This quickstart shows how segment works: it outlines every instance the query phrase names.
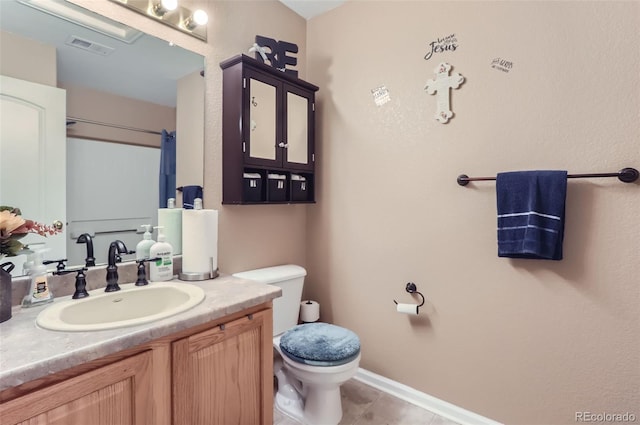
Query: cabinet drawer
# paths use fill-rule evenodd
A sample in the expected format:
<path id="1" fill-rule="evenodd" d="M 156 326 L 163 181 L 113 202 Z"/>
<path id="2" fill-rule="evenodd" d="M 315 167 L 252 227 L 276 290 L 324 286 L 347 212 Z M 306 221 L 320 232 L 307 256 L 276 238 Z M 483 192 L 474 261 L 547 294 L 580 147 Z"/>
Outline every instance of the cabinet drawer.
<path id="1" fill-rule="evenodd" d="M 267 200 L 271 202 L 283 202 L 288 200 L 288 180 L 287 175 L 281 174 L 269 173 L 267 176 Z"/>

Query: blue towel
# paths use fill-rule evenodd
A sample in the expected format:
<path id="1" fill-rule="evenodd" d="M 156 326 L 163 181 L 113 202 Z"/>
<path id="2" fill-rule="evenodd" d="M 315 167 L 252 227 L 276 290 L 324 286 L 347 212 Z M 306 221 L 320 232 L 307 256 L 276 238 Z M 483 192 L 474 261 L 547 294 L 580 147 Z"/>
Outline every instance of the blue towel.
<path id="1" fill-rule="evenodd" d="M 563 256 L 562 247 L 564 232 L 565 205 L 567 181 L 567 171 L 524 171 L 518 172 L 497 173 L 496 186 L 498 222 L 498 257 L 561 260 Z"/>
<path id="2" fill-rule="evenodd" d="M 159 180 L 159 208 L 167 208 L 167 202 L 169 198 L 175 198 L 176 194 L 176 131 L 169 132 L 165 130 L 162 130 L 161 141 L 160 161 Z"/>
<path id="3" fill-rule="evenodd" d="M 184 186 L 182 189 L 182 201 L 184 209 L 194 209 L 194 200 L 197 198 L 203 199 L 203 191 L 201 186 L 197 186 Z"/>

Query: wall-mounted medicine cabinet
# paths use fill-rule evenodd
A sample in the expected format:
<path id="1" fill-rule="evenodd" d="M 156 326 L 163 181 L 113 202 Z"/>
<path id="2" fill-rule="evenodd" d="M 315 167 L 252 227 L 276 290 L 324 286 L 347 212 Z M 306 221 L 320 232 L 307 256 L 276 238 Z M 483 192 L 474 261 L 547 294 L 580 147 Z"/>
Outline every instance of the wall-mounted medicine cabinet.
<path id="1" fill-rule="evenodd" d="M 223 73 L 223 204 L 311 203 L 315 202 L 314 187 L 315 154 L 314 149 L 315 109 L 315 94 L 317 86 L 286 74 L 245 55 L 239 55 L 220 63 Z"/>

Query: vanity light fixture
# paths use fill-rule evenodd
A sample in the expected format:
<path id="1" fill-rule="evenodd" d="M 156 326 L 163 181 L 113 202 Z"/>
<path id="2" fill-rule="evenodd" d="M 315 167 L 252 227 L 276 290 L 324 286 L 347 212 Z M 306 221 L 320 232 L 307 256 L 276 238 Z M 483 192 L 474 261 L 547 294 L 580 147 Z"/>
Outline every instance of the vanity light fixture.
<path id="1" fill-rule="evenodd" d="M 207 42 L 207 27 L 208 17 L 206 12 L 200 9 L 193 11 L 179 4 L 179 0 L 110 0 L 110 1 L 121 5 L 158 21 L 182 32 L 186 33 Z"/>
<path id="2" fill-rule="evenodd" d="M 161 0 L 154 3 L 151 8 L 153 14 L 154 14 L 158 17 L 163 17 L 166 13 L 174 11 L 178 6 L 178 0 Z"/>

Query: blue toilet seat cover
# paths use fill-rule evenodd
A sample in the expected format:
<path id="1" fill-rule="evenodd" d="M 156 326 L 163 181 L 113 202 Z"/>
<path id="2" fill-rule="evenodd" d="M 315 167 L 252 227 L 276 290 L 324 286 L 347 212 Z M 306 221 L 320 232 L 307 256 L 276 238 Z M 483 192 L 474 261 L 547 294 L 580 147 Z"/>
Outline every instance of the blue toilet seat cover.
<path id="1" fill-rule="evenodd" d="M 296 362 L 316 366 L 335 366 L 349 363 L 357 357 L 360 351 L 360 340 L 354 332 L 338 326 L 326 323 L 317 322 L 299 325 L 284 333 L 280 340 L 280 348 L 285 355 Z"/>

